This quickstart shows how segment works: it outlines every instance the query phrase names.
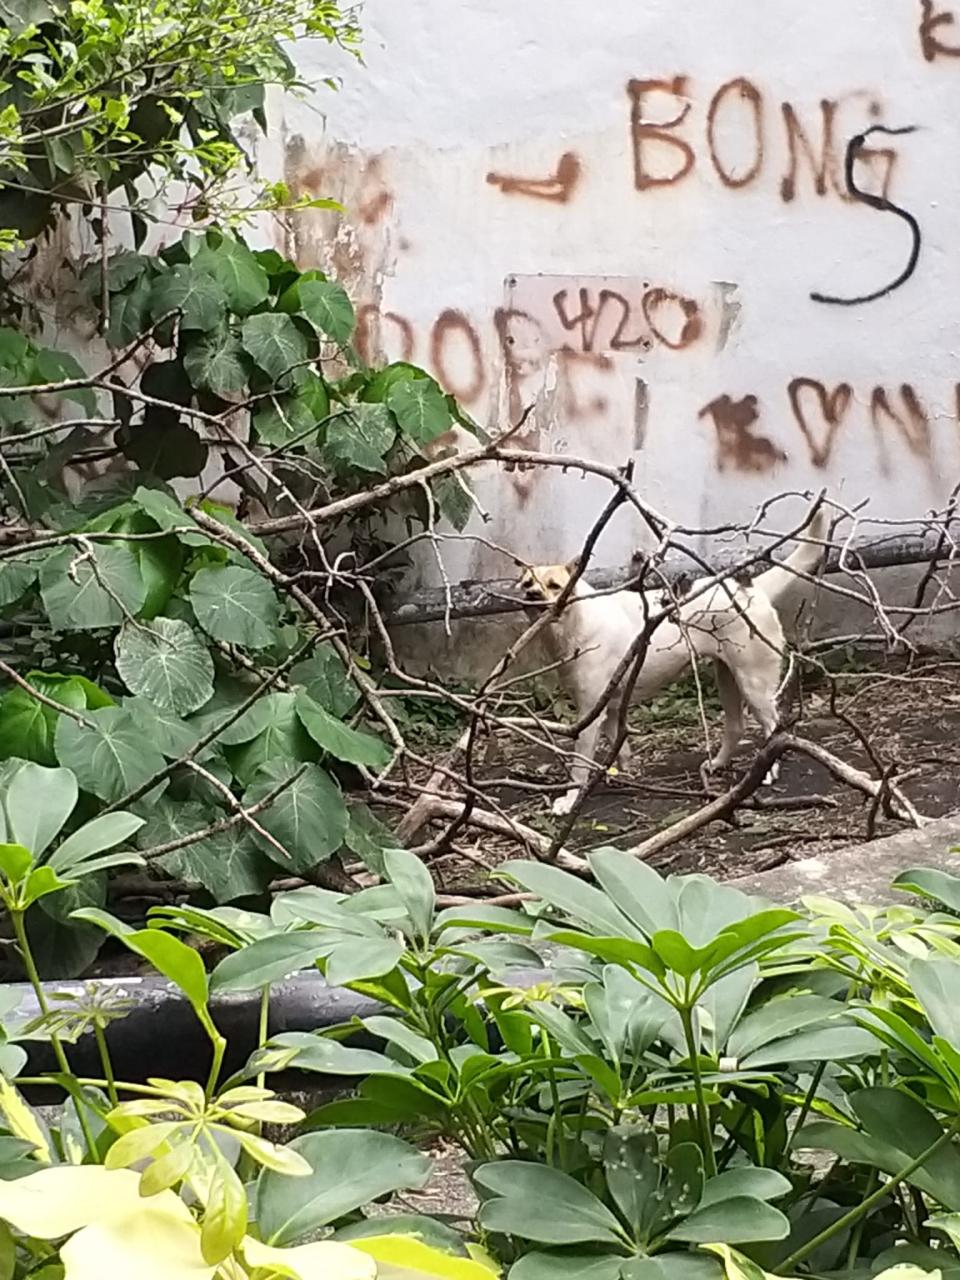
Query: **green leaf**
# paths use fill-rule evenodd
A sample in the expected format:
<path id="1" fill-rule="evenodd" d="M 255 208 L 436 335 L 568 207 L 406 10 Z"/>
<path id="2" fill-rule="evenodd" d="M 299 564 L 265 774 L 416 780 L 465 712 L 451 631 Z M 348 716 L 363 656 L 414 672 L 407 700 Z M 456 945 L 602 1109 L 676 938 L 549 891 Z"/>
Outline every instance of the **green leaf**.
<path id="1" fill-rule="evenodd" d="M 162 975 L 178 987 L 196 1011 L 205 1011 L 208 997 L 207 977 L 201 957 L 191 946 L 165 931 L 156 929 L 131 930 L 106 912 L 93 909 L 83 909 L 75 913 L 76 917 L 89 923 L 97 925 L 118 939 L 128 948 L 148 961 Z"/>
<path id="2" fill-rule="evenodd" d="M 136 542 L 130 545 L 137 560 L 146 591 L 146 598 L 140 612 L 141 618 L 149 620 L 164 612 L 180 576 L 184 560 L 184 551 L 176 537 L 161 537 L 154 540 Z"/>
<path id="3" fill-rule="evenodd" d="M 47 860 L 47 864 L 57 872 L 67 876 L 74 873 L 86 874 L 91 861 L 96 855 L 127 841 L 145 824 L 143 819 L 129 812 L 120 811 L 112 813 L 103 814 L 85 824 L 67 838 Z M 124 856 L 127 861 L 137 861 L 135 855 Z"/>
<path id="4" fill-rule="evenodd" d="M 453 1255 L 468 1256 L 460 1234 L 437 1219 L 418 1214 L 395 1214 L 391 1213 L 349 1224 L 338 1228 L 332 1238 L 342 1242 L 390 1233 L 413 1237 L 444 1250 Z"/>
<path id="5" fill-rule="evenodd" d="M 267 648 L 275 642 L 279 617 L 279 605 L 270 583 L 254 570 L 229 565 L 223 567 L 202 569 L 194 575 L 190 587 L 190 599 L 199 624 L 215 639 L 255 649 Z"/>
<path id="6" fill-rule="evenodd" d="M 29 558 L 21 557 L 3 560 L 0 564 L 0 609 L 19 600 L 36 581 L 39 562 L 35 554 Z"/>
<path id="7" fill-rule="evenodd" d="M 304 444 L 317 427 L 317 420 L 310 408 L 295 395 L 285 396 L 270 396 L 260 403 L 254 415 L 253 426 L 261 443 L 273 446 L 287 446 L 293 443 Z"/>
<path id="8" fill-rule="evenodd" d="M 312 657 L 295 665 L 290 672 L 290 683 L 304 687 L 308 695 L 334 716 L 345 717 L 353 708 L 361 697 L 358 688 L 349 677 L 346 667 L 334 648 L 327 642 L 322 642 L 315 647 Z"/>
<path id="9" fill-rule="evenodd" d="M 397 434 L 395 420 L 385 405 L 377 403 L 357 403 L 336 414 L 329 422 L 323 452 L 326 459 L 335 470 L 343 471 L 355 468 L 381 475 L 387 472 L 385 456 L 393 445 Z"/>
<path id="10" fill-rule="evenodd" d="M 208 447 L 194 429 L 180 420 L 174 411 L 149 406 L 141 423 L 129 425 L 116 433 L 115 440 L 126 458 L 135 463 L 142 470 L 163 479 L 200 476 L 208 462 Z"/>
<path id="11" fill-rule="evenodd" d="M 393 1017 L 376 1015 L 362 1019 L 363 1024 L 372 1034 L 393 1044 L 401 1049 L 416 1062 L 420 1064 L 437 1060 L 438 1051 L 431 1041 L 417 1034 L 403 1022 Z"/>
<path id="12" fill-rule="evenodd" d="M 704 1256 L 686 1252 L 668 1252 L 655 1257 L 633 1259 L 622 1264 L 620 1274 L 623 1280 L 722 1280 L 723 1270 L 716 1262 Z M 763 1280 L 763 1273 L 757 1268 L 759 1275 L 752 1280 Z M 737 1280 L 748 1280 L 744 1275 Z"/>
<path id="13" fill-rule="evenodd" d="M 452 420 L 445 398 L 435 382 L 427 377 L 396 382 L 387 393 L 386 404 L 396 417 L 403 431 L 417 444 L 427 444 L 450 429 Z"/>
<path id="14" fill-rule="evenodd" d="M 69 353 L 40 347 L 35 353 L 33 376 L 38 383 L 52 383 L 69 380 L 81 380 L 88 377 L 87 373 L 75 358 Z M 91 387 L 84 388 L 72 388 L 62 393 L 63 399 L 77 403 L 88 416 L 95 415 L 97 407 L 96 395 Z"/>
<path id="15" fill-rule="evenodd" d="M 196 724 L 186 722 L 174 713 L 143 697 L 133 697 L 125 700 L 123 706 L 161 753 L 171 759 L 177 759 L 193 747 L 202 734 Z"/>
<path id="16" fill-rule="evenodd" d="M 209 391 L 220 397 L 227 397 L 245 392 L 248 376 L 243 357 L 243 350 L 237 338 L 227 330 L 218 330 L 213 333 L 203 335 L 190 343 L 183 356 L 184 367 L 193 385 L 199 389 Z"/>
<path id="17" fill-rule="evenodd" d="M 310 351 L 308 340 L 290 316 L 280 313 L 265 313 L 251 316 L 244 320 L 241 331 L 241 340 L 244 349 L 264 372 L 279 384 L 294 368 L 308 361 Z"/>
<path id="18" fill-rule="evenodd" d="M 837 1062 L 862 1059 L 877 1053 L 876 1038 L 870 1031 L 852 1024 L 849 1019 L 840 1019 L 830 1025 L 804 1030 L 762 1046 L 739 1060 L 739 1067 L 744 1070 L 756 1070 L 778 1065 L 791 1065 L 801 1062 Z"/>
<path id="19" fill-rule="evenodd" d="M 815 1121 L 804 1126 L 795 1145 L 830 1150 L 847 1161 L 876 1167 L 891 1175 L 897 1174 L 943 1134 L 939 1121 L 921 1103 L 898 1090 L 890 1088 L 874 1088 L 859 1091 L 851 1096 L 851 1102 L 864 1127 L 865 1133 L 832 1121 Z M 960 1153 L 948 1144 L 935 1154 L 908 1180 L 948 1209 L 960 1211 Z"/>
<path id="20" fill-rule="evenodd" d="M 159 857 L 158 862 L 167 875 L 202 887 L 219 903 L 226 903 L 245 897 L 263 893 L 276 870 L 260 851 L 246 823 L 240 823 Z M 139 841 L 140 847 L 145 849 L 206 829 L 218 816 L 218 812 L 193 802 L 177 803 L 163 799 L 154 809 Z"/>
<path id="21" fill-rule="evenodd" d="M 431 483 L 432 492 L 442 517 L 458 532 L 462 532 L 466 527 L 474 510 L 474 503 L 459 472 L 436 477 Z"/>
<path id="22" fill-rule="evenodd" d="M 931 868 L 914 868 L 901 873 L 893 882 L 893 887 L 933 899 L 941 903 L 954 912 L 960 913 L 960 877 Z"/>
<path id="23" fill-rule="evenodd" d="M 146 488 L 141 486 L 134 492 L 132 501 L 148 515 L 161 530 L 196 529 L 195 533 L 187 532 L 179 535 L 188 546 L 211 546 L 211 540 L 198 529 L 189 513 L 183 509 L 175 499 L 164 491 Z"/>
<path id="24" fill-rule="evenodd" d="M 938 956 L 930 959 L 916 959 L 910 963 L 907 975 L 916 997 L 923 1009 L 934 1033 L 955 1045 L 960 1046 L 960 962 L 952 958 Z"/>
<path id="25" fill-rule="evenodd" d="M 44 561 L 40 571 L 41 596 L 52 628 L 57 631 L 91 629 L 117 626 L 124 621 L 124 610 L 134 615 L 145 602 L 146 590 L 135 555 L 127 547 L 107 544 L 93 547 L 91 556 L 78 550 L 67 548 L 52 554 Z"/>
<path id="26" fill-rule="evenodd" d="M 276 1052 L 283 1051 L 283 1070 L 289 1066 L 299 1070 L 312 1071 L 324 1075 L 368 1076 L 373 1072 L 403 1073 L 406 1069 L 384 1055 L 370 1050 L 353 1048 L 321 1035 L 305 1032 L 288 1032 L 272 1037 L 264 1053 L 267 1058 Z M 255 1054 L 247 1068 L 253 1074 L 262 1069 L 270 1071 L 271 1066 L 261 1067 Z"/>
<path id="27" fill-rule="evenodd" d="M 716 1205 L 733 1198 L 745 1196 L 764 1201 L 778 1199 L 791 1191 L 791 1182 L 776 1170 L 753 1166 L 745 1166 L 728 1170 L 708 1180 L 704 1187 L 698 1208 Z"/>
<path id="28" fill-rule="evenodd" d="M 342 986 L 360 981 L 383 977 L 394 970 L 405 951 L 404 944 L 397 938 L 349 938 L 332 947 L 324 970 L 327 981 L 330 985 Z"/>
<path id="29" fill-rule="evenodd" d="M 300 310 L 320 332 L 342 345 L 350 341 L 356 323 L 354 310 L 351 302 L 343 287 L 334 282 L 317 280 L 303 280 L 299 283 L 298 292 Z"/>
<path id="30" fill-rule="evenodd" d="M 62 715 L 55 732 L 55 748 L 59 762 L 74 772 L 81 787 L 107 802 L 115 802 L 165 768 L 165 760 L 154 744 L 147 740 L 133 716 L 117 706 L 86 712 L 90 728 Z"/>
<path id="31" fill-rule="evenodd" d="M 309 765 L 258 817 L 258 821 L 291 854 L 290 861 L 282 860 L 280 854 L 264 841 L 261 846 L 275 862 L 296 873 L 309 871 L 341 847 L 347 824 L 347 811 L 341 793 L 329 775 L 315 765 Z M 267 766 L 259 771 L 255 780 L 244 794 L 243 805 L 248 808 L 261 800 L 289 775 L 289 768 Z"/>
<path id="32" fill-rule="evenodd" d="M 432 928 L 435 905 L 435 891 L 431 874 L 419 857 L 407 850 L 401 849 L 386 849 L 383 856 L 386 875 L 395 889 L 408 916 L 415 936 L 422 939 L 428 939 Z"/>
<path id="33" fill-rule="evenodd" d="M 0 843 L 0 869 L 11 883 L 18 884 L 26 877 L 33 865 L 33 857 L 29 849 L 18 843 L 5 843 Z"/>
<path id="34" fill-rule="evenodd" d="M 482 1203 L 478 1217 L 480 1223 L 486 1230 L 504 1233 L 547 1244 L 571 1244 L 591 1242 L 610 1244 L 622 1244 L 623 1232 L 617 1219 L 592 1192 L 558 1169 L 524 1161 L 504 1161 L 480 1166 L 473 1174 L 474 1180 L 496 1197 Z"/>
<path id="35" fill-rule="evenodd" d="M 603 1164 L 609 1191 L 619 1209 L 634 1230 L 639 1226 L 647 1200 L 656 1192 L 660 1178 L 657 1135 L 650 1125 L 614 1125 L 607 1132 L 603 1147 Z"/>
<path id="36" fill-rule="evenodd" d="M 144 274 L 136 278 L 132 286 L 111 297 L 110 318 L 106 336 L 108 346 L 115 349 L 127 347 L 148 330 L 150 321 L 150 307 L 153 289 L 148 275 Z"/>
<path id="37" fill-rule="evenodd" d="M 303 726 L 318 745 L 339 760 L 377 770 L 382 768 L 389 762 L 392 753 L 380 739 L 370 734 L 353 729 L 331 715 L 305 692 L 299 692 L 296 696 L 296 711 Z"/>
<path id="38" fill-rule="evenodd" d="M 226 746 L 226 755 L 237 779 L 246 785 L 252 782 L 260 769 L 266 766 L 278 772 L 276 780 L 291 773 L 297 764 L 315 760 L 321 753 L 302 726 L 295 709 L 295 697 L 292 693 L 268 694 L 255 704 L 236 723 L 225 730 L 220 739 Z M 240 747 L 229 746 L 243 735 L 247 739 Z"/>
<path id="39" fill-rule="evenodd" d="M 383 854 L 386 848 L 391 847 L 396 843 L 391 831 L 363 804 L 356 804 L 351 807 L 349 814 L 349 823 L 345 838 L 345 845 L 363 861 L 364 865 L 381 877 L 385 876 Z"/>
<path id="40" fill-rule="evenodd" d="M 0 702 L 0 758 L 20 758 L 48 765 L 56 765 L 56 755 L 53 748 L 54 730 L 59 717 L 56 712 L 41 703 L 23 688 L 15 687 L 4 694 Z M 81 699 L 80 706 L 85 705 L 85 700 Z"/>
<path id="41" fill-rule="evenodd" d="M 156 702 L 162 708 L 184 716 L 208 703 L 213 693 L 214 664 L 208 649 L 187 622 L 160 617 L 148 623 L 125 624 L 118 633 L 115 643 L 117 671 L 130 691 Z"/>
<path id="42" fill-rule="evenodd" d="M 303 969 L 310 968 L 334 945 L 327 931 L 298 932 L 267 935 L 248 946 L 225 957 L 212 972 L 210 981 L 211 991 L 219 993 L 256 990 L 289 977 Z"/>
<path id="43" fill-rule="evenodd" d="M 790 1222 L 782 1212 L 761 1200 L 747 1196 L 738 1196 L 713 1204 L 699 1207 L 682 1222 L 668 1232 L 668 1238 L 680 1242 L 701 1244 L 714 1243 L 736 1244 L 784 1239 L 790 1233 Z"/>
<path id="44" fill-rule="evenodd" d="M 510 1267 L 509 1280 L 621 1280 L 621 1267 L 625 1261 L 623 1257 L 616 1255 L 580 1254 L 571 1252 L 555 1253 L 538 1252 L 534 1251 L 526 1254 Z M 672 1276 L 663 1275 L 663 1280 L 673 1280 Z"/>
<path id="45" fill-rule="evenodd" d="M 255 1200 L 255 1219 L 265 1240 L 275 1246 L 290 1246 L 311 1236 L 322 1228 L 370 1202 L 400 1190 L 415 1190 L 424 1187 L 432 1171 L 431 1161 L 406 1142 L 393 1136 L 360 1130 L 341 1130 L 303 1135 L 288 1145 L 307 1160 L 314 1170 L 310 1177 L 292 1178 L 265 1170 L 258 1179 Z"/>
<path id="46" fill-rule="evenodd" d="M 207 332 L 216 328 L 224 317 L 227 301 L 225 292 L 217 280 L 205 272 L 195 270 L 189 265 L 179 265 L 160 274 L 153 282 L 150 297 L 150 317 L 155 322 L 174 312 L 179 312 L 181 328 L 185 330 L 199 330 Z"/>
<path id="47" fill-rule="evenodd" d="M 265 301 L 269 292 L 269 280 L 266 272 L 249 248 L 234 237 L 223 235 L 218 245 L 212 245 L 209 234 L 207 240 L 199 249 L 192 260 L 194 269 L 208 272 L 218 283 L 224 292 L 231 310 L 241 316 L 247 315 Z"/>
<path id="48" fill-rule="evenodd" d="M 740 1059 L 768 1044 L 790 1036 L 795 1032 L 814 1027 L 842 1014 L 845 1006 L 840 1002 L 820 995 L 790 992 L 787 996 L 770 1000 L 741 1019 L 730 1036 L 725 1050 L 729 1056 Z"/>
<path id="49" fill-rule="evenodd" d="M 512 879 L 600 934 L 614 938 L 634 939 L 642 936 L 606 894 L 572 875 L 557 868 L 523 861 L 510 861 L 502 869 Z"/>
<path id="50" fill-rule="evenodd" d="M 78 796 L 77 780 L 68 769 L 46 768 L 31 761 L 20 766 L 6 785 L 3 803 L 8 825 L 8 833 L 14 841 L 28 848 L 38 860 L 59 833 L 75 807 Z"/>
<path id="51" fill-rule="evenodd" d="M 236 1172 L 224 1159 L 217 1161 L 216 1170 L 209 1186 L 202 1224 L 201 1249 L 205 1261 L 214 1265 L 226 1259 L 242 1241 L 246 1233 L 249 1215 L 246 1192 Z"/>

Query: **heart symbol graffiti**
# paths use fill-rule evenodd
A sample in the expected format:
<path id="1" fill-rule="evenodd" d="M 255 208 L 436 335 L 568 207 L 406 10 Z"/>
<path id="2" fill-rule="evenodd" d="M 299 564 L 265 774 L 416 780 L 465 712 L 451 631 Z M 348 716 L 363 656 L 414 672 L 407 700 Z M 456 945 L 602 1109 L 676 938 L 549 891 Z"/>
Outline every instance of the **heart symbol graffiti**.
<path id="1" fill-rule="evenodd" d="M 813 465 L 821 469 L 828 465 L 836 435 L 841 425 L 852 398 L 852 387 L 846 383 L 839 384 L 829 392 L 824 384 L 814 379 L 799 377 L 790 382 L 788 392 L 794 416 L 808 444 Z M 815 426 L 808 421 L 807 412 L 802 402 L 804 392 L 813 392 L 819 403 L 821 425 Z"/>

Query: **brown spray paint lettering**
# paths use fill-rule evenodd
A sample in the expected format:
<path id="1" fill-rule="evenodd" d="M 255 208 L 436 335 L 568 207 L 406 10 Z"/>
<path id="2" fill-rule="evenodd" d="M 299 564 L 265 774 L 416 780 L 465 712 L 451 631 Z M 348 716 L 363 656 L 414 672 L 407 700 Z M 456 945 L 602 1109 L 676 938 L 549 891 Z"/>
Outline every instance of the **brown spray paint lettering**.
<path id="1" fill-rule="evenodd" d="M 724 394 L 709 402 L 697 416 L 702 419 L 708 416 L 712 419 L 716 434 L 716 468 L 721 473 L 729 469 L 743 472 L 768 473 L 787 460 L 787 454 L 770 439 L 751 430 L 760 417 L 757 396 L 751 394 L 735 401 L 730 395 Z"/>
<path id="2" fill-rule="evenodd" d="M 938 9 L 934 0 L 921 0 L 921 17 L 919 25 L 919 34 L 922 53 L 925 61 L 932 62 L 939 57 L 960 57 L 960 44 L 947 44 L 937 35 L 937 31 L 942 28 L 956 29 L 957 21 L 955 12 L 950 9 Z"/>
<path id="3" fill-rule="evenodd" d="M 620 353 L 645 353 L 657 346 L 682 352 L 702 339 L 706 328 L 703 309 L 698 300 L 671 289 L 646 283 L 632 295 L 608 287 L 564 287 L 543 298 L 548 311 L 540 317 L 524 307 L 499 310 L 492 315 L 493 336 L 508 372 L 515 366 L 522 377 L 541 367 L 547 354 L 597 356 Z M 429 326 L 421 341 L 411 320 L 396 311 L 381 311 L 374 303 L 358 307 L 355 344 L 359 355 L 367 364 L 384 354 L 396 359 L 423 362 L 448 392 L 468 406 L 478 403 L 488 384 L 483 331 L 462 309 L 444 308 Z M 596 361 L 594 367 L 611 370 L 611 360 Z M 576 367 L 575 361 L 567 361 L 567 369 Z"/>
<path id="4" fill-rule="evenodd" d="M 818 105 L 819 120 L 812 124 L 791 101 L 768 106 L 761 89 L 751 80 L 741 75 L 723 83 L 710 98 L 705 111 L 705 148 L 711 167 L 723 186 L 734 191 L 754 185 L 774 163 L 769 157 L 770 116 L 776 111 L 786 156 L 779 182 L 779 195 L 786 204 L 796 200 L 803 174 L 808 175 L 812 191 L 818 196 L 833 195 L 846 201 L 851 199 L 843 177 L 843 145 L 848 129 L 838 125 L 838 112 L 843 105 L 865 99 L 867 116 L 878 117 L 882 107 L 876 97 L 859 91 L 837 99 L 822 99 Z M 675 186 L 689 177 L 704 157 L 698 154 L 690 133 L 694 104 L 688 75 L 680 74 L 670 78 L 629 80 L 627 87 L 635 190 L 642 192 Z M 859 162 L 870 167 L 884 196 L 888 193 L 897 157 L 893 148 L 863 148 Z M 747 136 L 747 153 L 737 163 L 726 153 L 721 141 L 723 136 Z M 656 103 L 665 97 L 670 105 L 657 112 Z M 862 110 L 855 127 L 863 128 Z"/>
<path id="5" fill-rule="evenodd" d="M 905 382 L 894 388 L 876 385 L 862 397 L 856 397 L 851 383 L 844 381 L 830 385 L 816 378 L 802 376 L 793 378 L 786 387 L 787 400 L 813 466 L 822 471 L 830 466 L 840 431 L 850 429 L 851 408 L 858 402 L 867 407 L 869 425 L 875 440 L 881 473 L 888 477 L 893 471 L 889 442 L 891 435 L 906 447 L 910 455 L 934 469 L 934 443 L 931 430 L 931 415 L 913 384 Z M 767 473 L 790 460 L 790 455 L 777 443 L 754 429 L 762 414 L 757 395 L 747 395 L 737 400 L 725 393 L 708 402 L 697 416 L 712 421 L 716 435 L 716 467 L 719 472 L 733 470 L 743 473 Z M 957 419 L 960 424 L 960 383 L 955 390 Z"/>
<path id="6" fill-rule="evenodd" d="M 568 203 L 581 176 L 581 162 L 574 152 L 565 152 L 559 159 L 555 173 L 545 178 L 533 178 L 504 174 L 493 171 L 487 173 L 487 183 L 498 187 L 505 194 L 516 194 L 556 203 Z"/>

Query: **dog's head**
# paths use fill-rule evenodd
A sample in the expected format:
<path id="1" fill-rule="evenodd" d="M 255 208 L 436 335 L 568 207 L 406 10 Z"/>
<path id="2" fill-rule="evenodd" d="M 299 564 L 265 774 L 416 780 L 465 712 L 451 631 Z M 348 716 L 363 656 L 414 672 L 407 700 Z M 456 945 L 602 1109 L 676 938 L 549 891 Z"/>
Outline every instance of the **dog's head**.
<path id="1" fill-rule="evenodd" d="M 528 566 L 521 575 L 519 583 L 524 600 L 532 604 L 551 604 L 555 602 L 570 580 L 572 569 L 570 565 Z"/>

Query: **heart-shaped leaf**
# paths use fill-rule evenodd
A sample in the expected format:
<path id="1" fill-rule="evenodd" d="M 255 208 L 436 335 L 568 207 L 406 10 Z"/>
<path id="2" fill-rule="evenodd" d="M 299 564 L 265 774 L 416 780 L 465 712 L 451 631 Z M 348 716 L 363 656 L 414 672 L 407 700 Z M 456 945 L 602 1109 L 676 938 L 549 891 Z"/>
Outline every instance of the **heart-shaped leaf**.
<path id="1" fill-rule="evenodd" d="M 234 565 L 202 569 L 194 575 L 190 587 L 190 599 L 198 622 L 214 639 L 255 649 L 267 648 L 275 642 L 280 609 L 273 588 L 262 576 L 253 570 Z"/>
<path id="2" fill-rule="evenodd" d="M 295 872 L 309 871 L 341 847 L 347 824 L 347 811 L 340 790 L 326 772 L 314 765 L 308 765 L 258 816 L 258 822 L 291 854 L 288 861 L 268 842 L 260 841 L 264 852 L 282 866 Z M 254 806 L 291 774 L 289 768 L 268 766 L 261 769 L 243 797 L 245 807 Z"/>
<path id="3" fill-rule="evenodd" d="M 148 623 L 125 624 L 118 634 L 115 643 L 117 671 L 131 692 L 152 700 L 166 710 L 185 715 L 202 707 L 213 694 L 214 665 L 209 651 L 188 623 L 179 620 L 159 617 Z"/>
<path id="4" fill-rule="evenodd" d="M 145 602 L 146 589 L 133 551 L 121 545 L 95 544 L 88 551 L 66 548 L 52 554 L 44 562 L 40 571 L 41 596 L 52 628 L 59 631 L 93 629 L 118 626 L 125 620 L 125 611 L 135 615 Z"/>

